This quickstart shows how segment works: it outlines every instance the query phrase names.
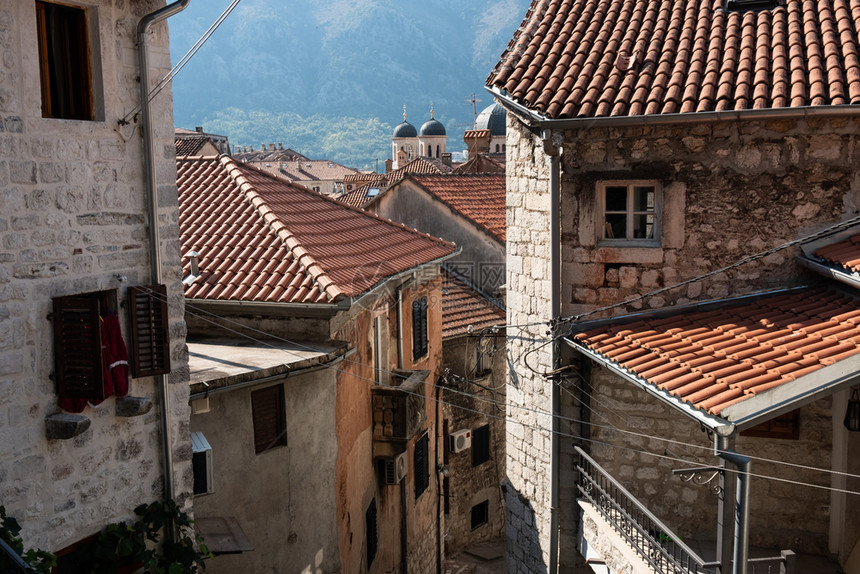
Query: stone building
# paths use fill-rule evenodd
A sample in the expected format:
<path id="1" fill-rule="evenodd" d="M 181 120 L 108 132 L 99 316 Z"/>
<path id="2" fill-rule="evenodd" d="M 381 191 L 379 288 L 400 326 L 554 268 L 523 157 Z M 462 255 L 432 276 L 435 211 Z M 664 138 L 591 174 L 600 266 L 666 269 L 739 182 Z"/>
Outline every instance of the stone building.
<path id="1" fill-rule="evenodd" d="M 508 571 L 584 571 L 586 558 L 596 571 L 656 571 L 666 554 L 720 561 L 725 572 L 734 555 L 744 561 L 751 545 L 776 558 L 767 567 L 787 566 L 793 552 L 831 559 L 846 571 L 858 571 L 857 496 L 858 437 L 843 425 L 851 387 L 857 384 L 860 367 L 850 316 L 860 310 L 856 286 L 838 287 L 846 258 L 826 258 L 827 246 L 844 242 L 858 210 L 860 86 L 856 54 L 860 16 L 844 3 L 721 1 L 555 3 L 538 0 L 531 9 L 488 81 L 488 88 L 508 111 L 508 222 L 507 249 L 510 380 L 508 387 Z M 591 493 L 619 483 L 661 522 L 639 515 L 636 544 L 624 543 L 610 513 L 601 512 Z M 735 485 L 750 501 L 738 511 L 744 525 L 733 530 Z M 721 495 L 682 479 L 711 476 Z"/>
<path id="2" fill-rule="evenodd" d="M 178 220 L 173 154 L 172 97 L 166 89 L 129 124 L 141 99 L 140 77 L 148 89 L 170 69 L 166 18 L 180 7 L 151 15 L 164 1 L 114 3 L 98 0 L 87 2 L 0 2 L 0 206 L 0 496 L 0 504 L 21 523 L 24 546 L 61 553 L 111 523 L 134 519 L 134 507 L 172 497 L 188 510 L 191 500 L 191 457 Z M 131 365 L 121 364 L 119 338 L 123 338 Z M 81 55 L 67 60 L 48 56 L 61 53 Z M 155 345 L 147 349 L 139 335 Z"/>
<path id="3" fill-rule="evenodd" d="M 505 239 L 505 176 L 499 173 L 437 174 L 422 174 L 404 173 L 400 178 L 363 204 L 363 209 L 456 243 L 462 247 L 462 253 L 446 264 L 480 290 L 495 298 L 504 280 Z"/>
<path id="4" fill-rule="evenodd" d="M 450 163 L 451 156 L 446 150 L 447 133 L 443 124 L 434 118 L 434 111 L 431 107 L 430 119 L 423 123 L 419 131 L 407 121 L 405 107 L 404 105 L 403 121 L 395 127 L 392 137 L 392 156 L 389 164 L 387 160 L 387 172 L 401 168 L 418 158 L 445 159 Z"/>
<path id="5" fill-rule="evenodd" d="M 219 525 L 237 525 L 254 552 L 215 558 L 206 571 L 229 572 L 252 565 L 256 570 L 340 572 L 435 572 L 442 559 L 439 486 L 442 451 L 440 417 L 435 391 L 442 372 L 442 324 L 440 263 L 459 252 L 453 244 L 385 220 L 270 175 L 264 170 L 224 157 L 178 159 L 178 180 L 194 412 L 190 426 L 211 458 L 212 493 L 202 480 L 195 501 L 195 518 Z"/>
<path id="6" fill-rule="evenodd" d="M 442 290 L 443 322 L 443 359 L 445 370 L 440 396 L 442 402 L 444 449 L 443 464 L 447 470 L 443 478 L 442 489 L 446 555 L 452 555 L 483 542 L 504 538 L 505 532 L 505 510 L 502 489 L 505 470 L 505 366 L 504 309 L 498 302 L 475 289 L 462 277 L 446 270 Z"/>

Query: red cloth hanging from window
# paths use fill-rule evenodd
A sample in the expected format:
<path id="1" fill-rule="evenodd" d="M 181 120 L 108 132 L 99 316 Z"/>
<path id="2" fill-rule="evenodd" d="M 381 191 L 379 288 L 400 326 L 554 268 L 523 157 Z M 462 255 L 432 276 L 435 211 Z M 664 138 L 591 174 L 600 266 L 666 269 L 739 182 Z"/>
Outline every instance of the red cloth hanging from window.
<path id="1" fill-rule="evenodd" d="M 119 397 L 127 396 L 129 388 L 129 367 L 127 349 L 121 334 L 120 325 L 116 313 L 112 311 L 102 320 L 102 337 L 105 368 L 107 372 L 105 384 L 106 396 L 113 394 Z"/>

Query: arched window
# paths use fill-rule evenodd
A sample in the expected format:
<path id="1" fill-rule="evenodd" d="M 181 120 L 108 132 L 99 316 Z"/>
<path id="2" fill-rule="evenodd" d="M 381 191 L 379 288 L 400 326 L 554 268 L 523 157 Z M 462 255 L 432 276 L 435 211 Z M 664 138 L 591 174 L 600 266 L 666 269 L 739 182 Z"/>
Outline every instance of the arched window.
<path id="1" fill-rule="evenodd" d="M 496 144 L 495 149 L 495 153 L 499 153 L 500 152 L 500 148 L 499 144 Z"/>
<path id="2" fill-rule="evenodd" d="M 440 157 L 440 145 L 437 145 L 436 148 L 436 156 L 437 158 Z"/>
<path id="3" fill-rule="evenodd" d="M 428 145 L 427 148 L 427 156 L 431 158 L 433 157 L 433 152 L 432 145 Z"/>
<path id="4" fill-rule="evenodd" d="M 502 144 L 502 152 L 506 152 L 506 144 Z"/>

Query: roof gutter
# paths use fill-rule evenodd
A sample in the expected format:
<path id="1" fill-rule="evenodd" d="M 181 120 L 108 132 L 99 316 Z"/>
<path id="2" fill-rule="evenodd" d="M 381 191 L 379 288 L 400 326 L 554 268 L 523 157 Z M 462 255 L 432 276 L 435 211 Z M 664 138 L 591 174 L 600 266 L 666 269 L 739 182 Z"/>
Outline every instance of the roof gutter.
<path id="1" fill-rule="evenodd" d="M 843 283 L 855 288 L 860 288 L 860 276 L 844 272 L 829 266 L 822 264 L 803 256 L 798 256 L 797 259 L 801 265 L 819 274 Z"/>
<path id="2" fill-rule="evenodd" d="M 736 430 L 735 425 L 726 419 L 704 412 L 658 388 L 637 377 L 601 355 L 566 338 L 562 339 L 572 348 L 605 368 L 635 385 L 668 405 L 681 412 L 720 436 L 727 437 L 731 436 Z"/>
<path id="3" fill-rule="evenodd" d="M 137 29 L 139 73 L 139 85 L 143 139 L 144 169 L 144 182 L 148 197 L 148 212 L 150 232 L 150 251 L 151 275 L 153 283 L 160 284 L 162 279 L 161 269 L 160 238 L 158 224 L 158 206 L 157 183 L 150 98 L 149 93 L 149 54 L 148 31 L 152 25 L 164 20 L 186 8 L 191 0 L 179 0 L 146 15 L 139 21 Z M 169 419 L 170 405 L 167 378 L 163 375 L 158 375 L 154 378 L 159 389 L 161 404 L 161 431 L 164 472 L 164 498 L 171 500 L 175 498 Z"/>
<path id="4" fill-rule="evenodd" d="M 331 368 L 356 353 L 356 349 L 352 348 L 343 353 L 332 357 L 333 352 L 327 357 L 325 361 L 306 367 L 293 370 L 287 370 L 283 372 L 256 379 L 246 381 L 232 385 L 227 385 L 193 393 L 189 397 L 189 402 L 200 399 L 207 398 L 213 395 L 225 392 L 238 390 L 244 388 L 257 386 L 272 382 L 310 373 L 324 369 Z"/>
<path id="5" fill-rule="evenodd" d="M 552 119 L 530 109 L 518 102 L 506 91 L 495 86 L 485 86 L 486 90 L 492 94 L 503 106 L 526 120 L 531 126 L 546 129 L 581 129 L 640 126 L 749 120 L 773 120 L 841 117 L 850 116 L 860 116 L 860 106 L 854 105 L 809 106 L 784 108 L 751 109 L 645 115 L 639 116 L 620 116 L 585 118 L 568 118 Z"/>
<path id="6" fill-rule="evenodd" d="M 367 297 L 386 285 L 393 281 L 397 281 L 405 277 L 429 267 L 439 264 L 458 255 L 462 252 L 462 247 L 458 246 L 456 250 L 448 254 L 433 260 L 405 270 L 393 275 L 382 279 L 365 292 L 355 297 L 348 299 L 349 303 L 346 308 L 359 303 Z"/>
<path id="7" fill-rule="evenodd" d="M 349 309 L 350 303 L 348 297 L 336 303 L 297 303 L 230 300 L 206 299 L 186 299 L 186 306 L 209 310 L 214 312 L 220 310 L 236 312 L 238 310 L 249 313 L 259 314 L 264 313 L 268 316 L 280 316 L 293 315 L 300 311 L 312 316 L 334 316 L 337 312 Z"/>

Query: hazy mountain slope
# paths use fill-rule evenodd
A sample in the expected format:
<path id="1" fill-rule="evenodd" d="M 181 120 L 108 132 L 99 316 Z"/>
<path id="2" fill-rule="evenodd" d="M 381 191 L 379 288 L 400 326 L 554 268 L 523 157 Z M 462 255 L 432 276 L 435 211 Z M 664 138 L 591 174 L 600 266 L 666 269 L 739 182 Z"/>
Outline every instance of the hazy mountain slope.
<path id="1" fill-rule="evenodd" d="M 399 2 L 395 0 L 331 0 L 288 2 L 281 0 L 244 0 L 174 81 L 175 123 L 182 127 L 204 126 L 207 130 L 228 135 L 232 144 L 255 145 L 279 141 L 312 157 L 326 157 L 354 167 L 375 167 L 375 159 L 387 159 L 391 129 L 402 120 L 402 106 L 406 104 L 409 121 L 418 127 L 428 119 L 431 102 L 449 134 L 449 150 L 462 150 L 462 132 L 472 124 L 472 106 L 465 101 L 474 92 L 482 99 L 479 110 L 492 100 L 483 89 L 484 81 L 528 8 L 529 0 L 427 0 L 420 2 Z M 176 62 L 230 2 L 225 0 L 193 0 L 186 10 L 170 19 L 172 58 Z"/>

